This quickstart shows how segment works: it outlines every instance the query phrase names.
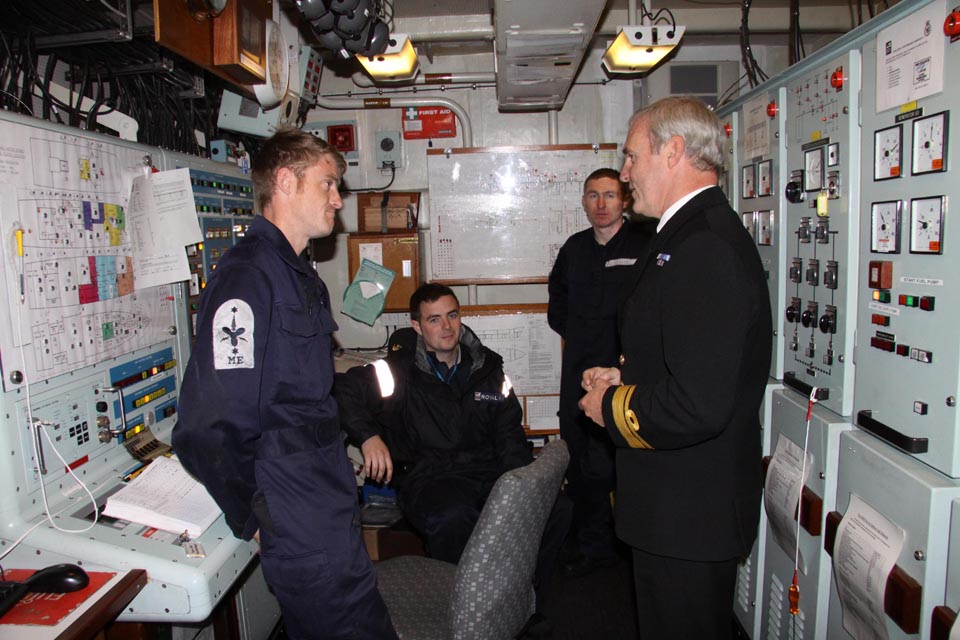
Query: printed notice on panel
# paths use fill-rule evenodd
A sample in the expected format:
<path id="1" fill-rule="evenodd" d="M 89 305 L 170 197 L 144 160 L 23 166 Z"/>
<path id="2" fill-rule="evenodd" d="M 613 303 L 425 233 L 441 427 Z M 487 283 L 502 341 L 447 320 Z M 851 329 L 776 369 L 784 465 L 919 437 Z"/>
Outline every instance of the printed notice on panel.
<path id="1" fill-rule="evenodd" d="M 887 578 L 895 563 L 906 539 L 904 530 L 881 514 L 855 494 L 851 493 L 849 505 L 837 532 L 833 556 L 833 567 L 842 609 L 843 628 L 855 639 L 886 640 L 888 636 L 883 602 Z"/>
<path id="2" fill-rule="evenodd" d="M 807 569 L 804 559 L 797 547 L 797 523 L 800 516 L 798 504 L 802 489 L 813 463 L 812 456 L 788 438 L 781 434 L 779 438 L 767 472 L 764 494 L 764 504 L 768 515 L 772 535 L 780 547 L 792 558 L 797 551 L 799 568 L 806 575 Z"/>
<path id="3" fill-rule="evenodd" d="M 943 88 L 945 40 L 943 36 L 942 26 L 946 10 L 945 0 L 936 0 L 927 6 L 900 20 L 894 25 L 878 33 L 876 47 L 876 100 L 878 113 L 940 92 Z"/>
<path id="4" fill-rule="evenodd" d="M 746 162 L 753 158 L 759 157 L 769 153 L 770 145 L 770 118 L 765 111 L 769 101 L 766 95 L 762 95 L 744 104 L 743 113 L 743 130 L 742 135 L 744 156 L 741 160 Z"/>

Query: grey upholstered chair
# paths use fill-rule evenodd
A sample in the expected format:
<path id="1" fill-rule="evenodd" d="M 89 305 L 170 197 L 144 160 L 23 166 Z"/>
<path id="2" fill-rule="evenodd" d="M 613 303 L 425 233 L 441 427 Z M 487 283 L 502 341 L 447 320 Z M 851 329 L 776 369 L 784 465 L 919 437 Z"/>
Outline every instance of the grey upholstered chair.
<path id="1" fill-rule="evenodd" d="M 378 584 L 401 640 L 507 640 L 515 637 L 534 611 L 534 592 L 532 584 L 540 542 L 569 460 L 566 444 L 558 439 L 547 444 L 533 464 L 504 473 L 494 486 L 458 565 L 419 556 L 404 556 L 377 563 Z"/>

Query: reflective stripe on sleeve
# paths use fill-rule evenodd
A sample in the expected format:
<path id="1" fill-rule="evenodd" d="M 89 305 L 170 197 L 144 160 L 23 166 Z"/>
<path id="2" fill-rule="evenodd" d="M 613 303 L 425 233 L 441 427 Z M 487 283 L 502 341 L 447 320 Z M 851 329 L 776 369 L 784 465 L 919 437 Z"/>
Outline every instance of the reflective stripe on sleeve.
<path id="1" fill-rule="evenodd" d="M 381 359 L 373 362 L 372 364 L 375 370 L 382 398 L 388 397 L 392 395 L 395 387 L 395 383 L 389 366 L 385 360 Z"/>
<path id="2" fill-rule="evenodd" d="M 504 398 L 508 397 L 513 387 L 512 383 L 508 376 L 505 373 L 503 383 L 501 391 Z"/>

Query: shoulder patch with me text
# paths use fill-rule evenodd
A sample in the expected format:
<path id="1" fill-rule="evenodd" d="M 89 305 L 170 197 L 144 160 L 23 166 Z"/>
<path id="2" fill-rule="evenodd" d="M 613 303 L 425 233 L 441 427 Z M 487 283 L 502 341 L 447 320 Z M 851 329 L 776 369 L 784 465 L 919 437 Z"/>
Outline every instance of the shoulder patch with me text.
<path id="1" fill-rule="evenodd" d="M 254 315 L 249 304 L 239 299 L 231 299 L 220 305 L 213 318 L 213 344 L 214 366 L 216 370 L 231 369 L 254 368 Z"/>

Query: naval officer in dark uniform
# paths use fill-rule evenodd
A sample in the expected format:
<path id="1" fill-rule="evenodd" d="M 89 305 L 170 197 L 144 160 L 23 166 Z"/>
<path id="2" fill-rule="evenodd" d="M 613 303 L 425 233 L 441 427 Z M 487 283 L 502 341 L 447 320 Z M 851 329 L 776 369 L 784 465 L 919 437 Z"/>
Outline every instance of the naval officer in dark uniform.
<path id="1" fill-rule="evenodd" d="M 582 395 L 581 380 L 583 371 L 594 366 L 615 366 L 620 352 L 616 320 L 621 288 L 652 236 L 654 219 L 631 222 L 623 215 L 628 203 L 628 188 L 615 169 L 603 168 L 591 173 L 584 182 L 581 202 L 590 227 L 571 236 L 560 249 L 550 274 L 548 286 L 549 300 L 547 315 L 550 327 L 563 338 L 559 418 L 560 436 L 568 443 L 570 462 L 567 471 L 567 491 L 574 505 L 571 533 L 571 553 L 562 566 L 566 576 L 584 575 L 604 566 L 612 566 L 617 562 L 610 495 L 615 485 L 614 448 L 606 433 L 585 416 L 577 405 Z"/>
<path id="2" fill-rule="evenodd" d="M 621 179 L 631 184 L 635 211 L 660 220 L 650 253 L 625 291 L 619 312 L 619 332 L 622 346 L 621 367 L 586 370 L 582 383 L 587 392 L 580 404 L 587 415 L 606 430 L 617 448 L 616 532 L 632 548 L 640 635 L 645 640 L 665 638 L 730 638 L 737 561 L 748 554 L 756 537 L 761 497 L 761 435 L 758 417 L 771 357 L 771 312 L 764 272 L 755 244 L 717 185 L 722 165 L 723 130 L 717 117 L 700 102 L 685 98 L 667 98 L 639 111 L 631 118 Z"/>

